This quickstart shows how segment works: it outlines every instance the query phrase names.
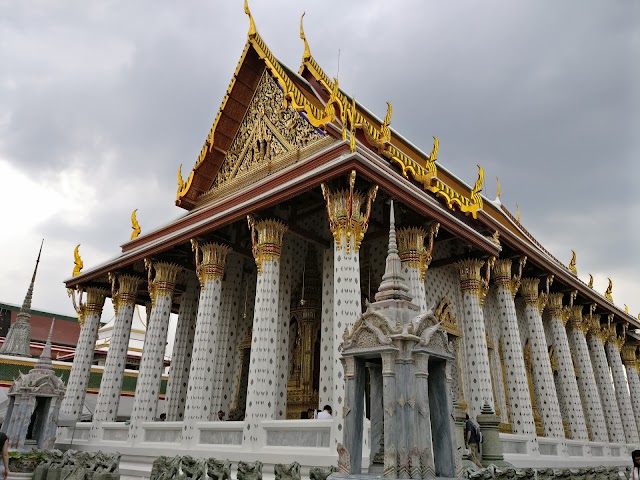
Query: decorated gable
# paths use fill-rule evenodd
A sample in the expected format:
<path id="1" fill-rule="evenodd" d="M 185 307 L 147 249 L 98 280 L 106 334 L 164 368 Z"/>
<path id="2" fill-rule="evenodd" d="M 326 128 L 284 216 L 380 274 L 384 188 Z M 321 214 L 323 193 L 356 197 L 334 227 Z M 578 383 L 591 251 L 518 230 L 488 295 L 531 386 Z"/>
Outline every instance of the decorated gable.
<path id="1" fill-rule="evenodd" d="M 311 125 L 304 115 L 294 110 L 289 102 L 285 102 L 283 92 L 272 76 L 265 69 L 245 115 L 219 170 L 210 191 L 214 191 L 227 184 L 251 176 L 252 179 L 261 178 L 275 171 L 280 160 L 290 152 L 295 152 L 325 137 L 324 133 Z"/>

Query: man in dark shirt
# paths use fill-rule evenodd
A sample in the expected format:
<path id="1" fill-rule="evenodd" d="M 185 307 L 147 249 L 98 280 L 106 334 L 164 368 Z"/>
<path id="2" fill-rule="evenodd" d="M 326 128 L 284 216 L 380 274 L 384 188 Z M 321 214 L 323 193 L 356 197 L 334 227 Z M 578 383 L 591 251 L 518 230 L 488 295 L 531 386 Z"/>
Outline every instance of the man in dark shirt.
<path id="1" fill-rule="evenodd" d="M 465 446 L 469 451 L 469 458 L 474 464 L 480 468 L 484 468 L 480 462 L 477 457 L 478 447 L 478 436 L 477 429 L 475 425 L 470 419 L 469 415 L 467 413 L 466 418 L 465 431 L 464 435 L 465 441 Z"/>

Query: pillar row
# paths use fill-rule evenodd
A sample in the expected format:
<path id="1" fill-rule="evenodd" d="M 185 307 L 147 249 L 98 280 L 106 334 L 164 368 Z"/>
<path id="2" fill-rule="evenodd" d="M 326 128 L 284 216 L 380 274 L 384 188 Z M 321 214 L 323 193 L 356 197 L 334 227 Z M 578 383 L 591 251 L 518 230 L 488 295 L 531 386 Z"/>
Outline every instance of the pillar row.
<path id="1" fill-rule="evenodd" d="M 333 309 L 334 283 L 333 266 L 334 258 L 333 249 L 325 249 L 322 257 L 323 261 L 322 266 L 322 298 L 320 360 L 319 391 L 319 405 L 321 409 L 325 404 L 330 404 L 333 400 L 333 391 L 334 387 L 333 368 L 334 364 L 333 360 L 334 346 L 333 321 Z"/>
<path id="2" fill-rule="evenodd" d="M 129 341 L 137 291 L 142 278 L 129 275 L 113 275 L 112 280 L 112 299 L 116 313 L 113 329 L 102 378 L 95 411 L 93 417 L 94 427 L 105 421 L 116 421 L 121 389 L 126 362 Z M 96 438 L 99 432 L 94 428 L 91 434 L 91 438 Z M 117 291 L 115 287 L 117 283 Z"/>
<path id="3" fill-rule="evenodd" d="M 252 241 L 252 249 L 258 271 L 257 278 L 251 346 L 251 357 L 249 369 L 246 403 L 245 428 L 242 443 L 251 444 L 257 441 L 259 425 L 262 420 L 276 420 L 277 410 L 277 391 L 278 387 L 277 374 L 279 368 L 278 357 L 278 333 L 280 274 L 280 258 L 283 238 L 288 226 L 274 220 L 265 220 L 257 222 L 252 217 L 248 217 Z"/>
<path id="4" fill-rule="evenodd" d="M 625 443 L 625 438 L 615 392 L 614 387 L 611 381 L 611 376 L 604 347 L 604 340 L 608 334 L 607 330 L 603 331 L 600 324 L 600 315 L 591 314 L 584 319 L 589 324 L 588 336 L 587 338 L 597 386 L 602 404 L 610 442 L 615 443 Z"/>
<path id="5" fill-rule="evenodd" d="M 61 406 L 61 412 L 78 420 L 80 419 L 83 409 L 87 386 L 89 381 L 100 321 L 104 304 L 108 291 L 100 288 L 91 287 L 86 290 L 86 303 L 79 306 L 78 319 L 80 326 L 80 333 L 76 348 L 72 367 L 67 385 L 66 393 Z"/>
<path id="6" fill-rule="evenodd" d="M 502 355 L 504 363 L 505 382 L 507 386 L 508 402 L 510 409 L 512 433 L 535 436 L 535 427 L 533 413 L 531 406 L 529 388 L 515 305 L 513 295 L 513 289 L 515 282 L 511 277 L 512 260 L 508 259 L 498 259 L 494 265 L 493 272 L 495 287 L 496 302 L 501 329 L 502 345 Z"/>
<path id="7" fill-rule="evenodd" d="M 570 315 L 567 329 L 569 342 L 574 355 L 573 359 L 576 370 L 577 381 L 590 440 L 597 442 L 608 442 L 609 439 L 600 397 L 585 335 L 589 328 L 589 324 L 583 319 L 582 312 L 583 306 L 573 306 L 570 311 Z"/>
<path id="8" fill-rule="evenodd" d="M 219 327 L 222 281 L 227 256 L 230 250 L 227 246 L 215 243 L 209 243 L 200 245 L 193 241 L 196 259 L 196 271 L 200 285 L 200 296 L 199 300 L 194 341 L 184 416 L 183 433 L 183 441 L 190 443 L 194 441 L 196 423 L 201 420 L 208 421 L 212 416 L 211 411 L 211 401 L 213 393 L 214 362 L 219 344 Z"/>
<path id="9" fill-rule="evenodd" d="M 556 384 L 558 397 L 563 415 L 562 418 L 566 419 L 571 439 L 578 440 L 588 440 L 588 434 L 573 363 L 568 339 L 565 327 L 569 317 L 569 311 L 563 311 L 562 300 L 564 295 L 560 293 L 549 294 L 547 307 L 549 316 L 548 324 L 550 333 L 553 343 L 553 347 L 557 370 Z"/>
<path id="10" fill-rule="evenodd" d="M 538 290 L 539 279 L 535 278 L 522 279 L 521 291 L 525 305 L 524 311 L 526 323 L 529 329 L 529 341 L 532 358 L 532 372 L 537 403 L 540 413 L 545 435 L 556 438 L 565 438 L 561 414 L 552 371 L 544 329 L 542 322 L 540 307 L 544 297 L 540 296 Z"/>
<path id="11" fill-rule="evenodd" d="M 151 421 L 156 418 L 164 360 L 169 321 L 172 306 L 174 290 L 177 276 L 182 270 L 179 265 L 163 262 L 149 262 L 148 267 L 150 279 L 149 286 L 149 292 L 152 302 L 152 307 L 148 322 L 143 351 L 138 375 L 129 431 L 129 439 L 134 442 L 141 440 L 141 422 Z M 156 273 L 152 281 L 151 279 L 152 271 Z"/>

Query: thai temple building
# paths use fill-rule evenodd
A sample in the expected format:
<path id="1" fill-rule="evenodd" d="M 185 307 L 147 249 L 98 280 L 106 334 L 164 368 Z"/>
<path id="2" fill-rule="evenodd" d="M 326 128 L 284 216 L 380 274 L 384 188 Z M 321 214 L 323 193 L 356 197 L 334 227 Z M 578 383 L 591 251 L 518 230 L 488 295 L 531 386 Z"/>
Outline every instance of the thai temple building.
<path id="1" fill-rule="evenodd" d="M 315 61 L 300 23 L 302 62 L 297 72 L 278 61 L 262 39 L 245 2 L 250 26 L 245 46 L 217 116 L 191 171 L 185 179 L 179 169 L 176 202 L 187 214 L 143 235 L 133 215 L 134 234 L 117 258 L 75 274 L 64 283 L 75 292 L 82 327 L 61 411 L 68 415 L 81 414 L 105 298 L 110 297 L 116 310 L 93 420 L 59 431 L 58 446 L 82 449 L 124 453 L 121 469 L 146 475 L 155 456 L 178 454 L 263 462 L 266 467 L 297 460 L 305 467 L 334 465 L 352 438 L 345 439 L 345 429 L 362 428 L 362 471 L 388 460 L 406 473 L 406 455 L 387 460 L 391 453 L 381 450 L 381 415 L 388 426 L 400 418 L 419 418 L 420 428 L 432 429 L 419 448 L 430 450 L 436 470 L 451 449 L 461 448 L 465 412 L 472 418 L 496 418 L 497 456 L 517 467 L 612 466 L 629 464 L 629 452 L 639 447 L 640 385 L 637 356 L 640 322 L 614 303 L 612 283 L 604 293 L 579 278 L 576 255 L 566 264 L 547 251 L 499 201 L 483 196 L 484 172 L 479 166 L 475 184 L 469 186 L 446 169 L 446 159 L 438 158 L 438 138 L 429 154 L 421 151 L 392 128 L 392 107 L 381 120 L 349 96 Z M 433 315 L 439 328 L 426 330 L 423 323 L 399 325 L 407 346 L 427 330 L 442 353 L 431 355 L 425 338 L 418 356 L 362 353 L 386 341 L 374 320 L 391 301 L 398 319 Z M 150 306 L 130 422 L 117 422 L 127 351 L 137 304 Z M 164 404 L 158 407 L 170 314 L 179 316 Z M 393 379 L 393 385 L 416 385 L 383 405 L 379 395 Z M 333 420 L 307 420 L 306 411 L 332 405 Z M 457 429 L 442 442 L 440 426 L 453 415 Z M 393 255 L 399 257 L 401 277 L 388 274 Z M 366 360 L 368 371 L 350 368 Z M 155 421 L 165 411 L 166 422 Z"/>

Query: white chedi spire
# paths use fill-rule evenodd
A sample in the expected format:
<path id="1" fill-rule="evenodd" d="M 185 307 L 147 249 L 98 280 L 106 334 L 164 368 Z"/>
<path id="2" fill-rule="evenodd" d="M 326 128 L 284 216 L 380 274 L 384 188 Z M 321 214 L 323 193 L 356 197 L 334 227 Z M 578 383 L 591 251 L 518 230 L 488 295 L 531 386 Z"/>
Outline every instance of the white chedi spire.
<path id="1" fill-rule="evenodd" d="M 52 365 L 51 352 L 52 336 L 55 322 L 55 318 L 53 318 L 51 324 L 50 329 L 45 345 L 37 363 L 34 368 L 41 370 L 49 370 L 53 371 Z"/>
<path id="2" fill-rule="evenodd" d="M 385 271 L 381 283 L 375 296 L 375 301 L 390 300 L 390 299 L 411 301 L 412 297 L 409 293 L 409 287 L 406 282 L 401 270 L 401 261 L 399 256 L 396 238 L 394 205 L 391 199 L 390 208 L 390 225 L 388 251 L 386 262 Z"/>

